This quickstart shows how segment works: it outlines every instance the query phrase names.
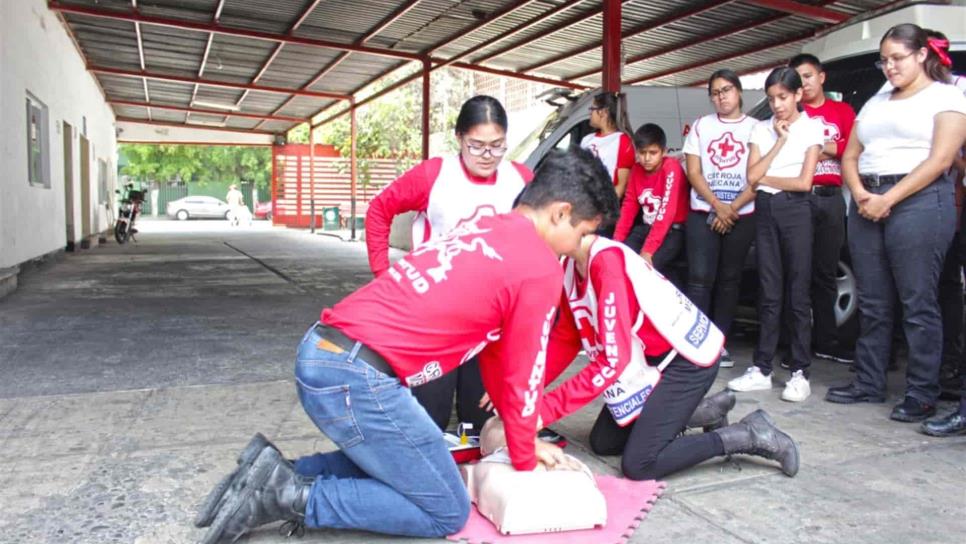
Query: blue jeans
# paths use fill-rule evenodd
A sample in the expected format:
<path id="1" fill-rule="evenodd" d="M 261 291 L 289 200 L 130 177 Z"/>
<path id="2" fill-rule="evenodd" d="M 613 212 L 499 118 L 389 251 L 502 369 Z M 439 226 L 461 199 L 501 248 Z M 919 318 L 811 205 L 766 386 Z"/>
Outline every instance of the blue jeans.
<path id="1" fill-rule="evenodd" d="M 877 223 L 865 219 L 858 214 L 854 200 L 850 206 L 848 221 L 848 241 L 857 282 L 860 332 L 855 351 L 856 385 L 863 391 L 878 395 L 886 394 L 886 369 L 890 358 L 896 303 L 902 303 L 903 327 L 909 348 L 906 395 L 928 404 L 935 404 L 940 391 L 938 378 L 941 359 L 942 325 L 937 298 L 937 289 L 940 272 L 955 229 L 955 210 L 952 184 L 944 178 L 940 179 L 906 199 L 893 208 L 889 217 Z M 879 195 L 891 188 L 891 184 L 870 191 Z"/>
<path id="2" fill-rule="evenodd" d="M 315 477 L 305 514 L 306 526 L 365 530 L 387 534 L 422 537 L 442 537 L 459 531 L 468 519 L 470 501 L 456 465 L 443 440 L 439 429 L 409 391 L 396 379 L 376 370 L 351 352 L 333 353 L 316 347 L 321 338 L 314 325 L 305 336 L 298 350 L 295 372 L 298 395 L 304 409 L 317 427 L 339 447 L 337 451 L 312 455 L 298 460 L 295 467 L 299 473 Z"/>

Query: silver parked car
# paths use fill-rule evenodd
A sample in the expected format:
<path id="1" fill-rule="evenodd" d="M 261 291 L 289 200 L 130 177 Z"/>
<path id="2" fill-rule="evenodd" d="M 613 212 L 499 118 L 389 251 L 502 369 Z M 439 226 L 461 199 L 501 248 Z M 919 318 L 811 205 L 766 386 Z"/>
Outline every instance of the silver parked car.
<path id="1" fill-rule="evenodd" d="M 208 218 L 227 219 L 229 208 L 226 202 L 214 197 L 208 196 L 188 196 L 168 203 L 166 211 L 168 217 L 177 219 L 182 221 L 194 218 Z"/>

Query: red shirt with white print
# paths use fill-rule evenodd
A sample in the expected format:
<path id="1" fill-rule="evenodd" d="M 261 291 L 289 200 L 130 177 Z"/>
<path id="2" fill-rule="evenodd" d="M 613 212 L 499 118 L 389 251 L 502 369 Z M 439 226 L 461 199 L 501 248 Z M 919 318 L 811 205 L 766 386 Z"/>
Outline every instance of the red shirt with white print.
<path id="1" fill-rule="evenodd" d="M 429 159 L 418 164 L 387 186 L 370 202 L 365 221 L 367 248 L 371 271 L 377 277 L 389 268 L 388 247 L 391 226 L 394 216 L 411 211 L 419 212 L 413 222 L 413 247 L 446 234 L 462 221 L 472 218 L 509 212 L 517 195 L 534 176 L 525 165 L 509 161 L 502 161 L 494 174 L 484 179 L 468 173 L 459 155 Z"/>
<path id="2" fill-rule="evenodd" d="M 440 239 L 424 244 L 392 265 L 388 271 L 323 313 L 320 320 L 381 354 L 406 386 L 418 386 L 448 373 L 479 353 L 483 384 L 504 421 L 512 464 L 519 470 L 529 470 L 535 467 L 534 439 L 543 389 L 547 341 L 559 300 L 562 273 L 559 261 L 528 218 L 514 212 L 465 223 Z"/>
<path id="3" fill-rule="evenodd" d="M 615 227 L 614 240 L 622 242 L 627 238 L 638 215 L 643 213 L 643 221 L 651 227 L 641 251 L 653 255 L 661 245 L 673 223 L 685 223 L 689 209 L 688 197 L 690 188 L 683 169 L 677 160 L 666 156 L 657 170 L 649 174 L 639 163 L 632 168 L 624 198 L 619 219 Z"/>
<path id="4" fill-rule="evenodd" d="M 635 163 L 635 153 L 633 144 L 630 138 L 622 132 L 617 131 L 602 137 L 599 131 L 585 136 L 580 143 L 581 148 L 589 150 L 602 162 L 612 179 L 612 183 L 616 186 L 618 182 L 617 172 L 621 169 L 630 169 Z"/>
<path id="5" fill-rule="evenodd" d="M 843 102 L 826 99 L 822 105 L 817 107 L 805 106 L 805 111 L 809 117 L 818 121 L 824 128 L 825 141 L 837 143 L 837 151 L 834 159 L 820 160 L 817 165 L 813 183 L 819 185 L 842 186 L 841 160 L 855 121 L 856 115 L 850 104 Z"/>

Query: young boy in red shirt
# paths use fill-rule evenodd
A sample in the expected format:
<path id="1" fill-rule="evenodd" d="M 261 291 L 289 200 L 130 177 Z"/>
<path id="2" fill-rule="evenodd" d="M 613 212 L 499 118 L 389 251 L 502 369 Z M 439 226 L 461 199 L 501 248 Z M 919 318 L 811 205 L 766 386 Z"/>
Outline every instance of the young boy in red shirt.
<path id="1" fill-rule="evenodd" d="M 789 66 L 797 71 L 802 80 L 803 97 L 801 102 L 807 115 L 821 123 L 824 128 L 825 140 L 816 169 L 811 190 L 813 231 L 811 298 L 813 319 L 812 346 L 815 357 L 847 364 L 853 363 L 854 355 L 850 348 L 839 344 L 835 323 L 835 306 L 838 301 L 837 281 L 838 265 L 842 247 L 846 239 L 846 206 L 842 191 L 841 159 L 857 116 L 849 104 L 827 98 L 824 91 L 825 73 L 818 58 L 809 54 L 800 54 L 790 60 Z"/>
<path id="2" fill-rule="evenodd" d="M 438 427 L 408 389 L 437 379 L 479 354 L 482 382 L 504 422 L 511 463 L 518 470 L 532 470 L 539 464 L 553 466 L 564 459 L 561 449 L 538 439 L 549 337 L 557 311 L 563 279 L 559 256 L 576 250 L 582 237 L 617 215 L 618 201 L 604 167 L 586 150 L 551 154 L 520 196 L 513 212 L 466 222 L 438 240 L 421 245 L 368 284 L 322 313 L 320 322 L 310 327 L 299 346 L 295 370 L 297 392 L 305 412 L 339 449 L 298 459 L 294 465 L 258 434 L 239 459 L 240 466 L 209 494 L 195 525 L 211 524 L 203 544 L 235 540 L 260 525 L 282 520 L 314 528 L 358 529 L 395 535 L 439 538 L 459 531 L 468 517 L 470 504 L 464 484 Z"/>
<path id="3" fill-rule="evenodd" d="M 633 135 L 637 163 L 632 167 L 618 222 L 615 228 L 614 240 L 625 244 L 644 258 L 663 274 L 668 275 L 673 261 L 680 255 L 684 247 L 685 234 L 684 227 L 688 212 L 689 183 L 679 161 L 667 155 L 667 141 L 665 132 L 656 124 L 649 123 L 641 126 Z"/>

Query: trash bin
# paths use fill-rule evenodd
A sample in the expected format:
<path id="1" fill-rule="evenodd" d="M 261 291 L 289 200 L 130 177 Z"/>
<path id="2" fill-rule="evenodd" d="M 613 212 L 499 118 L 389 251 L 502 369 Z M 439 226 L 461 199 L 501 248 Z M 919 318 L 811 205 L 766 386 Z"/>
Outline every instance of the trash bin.
<path id="1" fill-rule="evenodd" d="M 338 207 L 324 207 L 322 211 L 323 222 L 322 226 L 323 230 L 339 230 L 341 226 L 340 221 L 340 212 Z"/>

